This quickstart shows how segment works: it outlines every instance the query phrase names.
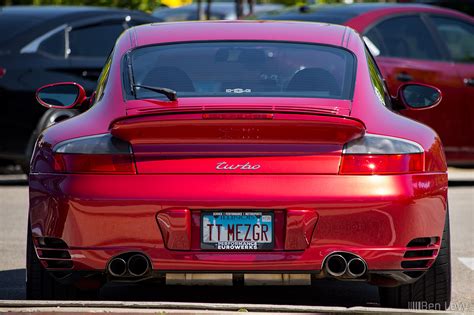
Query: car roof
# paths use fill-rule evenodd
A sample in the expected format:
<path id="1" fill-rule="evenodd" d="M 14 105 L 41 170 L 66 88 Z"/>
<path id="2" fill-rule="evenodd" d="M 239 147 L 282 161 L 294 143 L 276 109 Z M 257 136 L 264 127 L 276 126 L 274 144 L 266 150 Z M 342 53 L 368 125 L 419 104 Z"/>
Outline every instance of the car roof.
<path id="1" fill-rule="evenodd" d="M 426 11 L 462 14 L 453 10 L 424 4 L 412 3 L 356 3 L 352 4 L 320 5 L 304 6 L 294 7 L 276 12 L 261 15 L 260 18 L 265 19 L 276 19 L 280 20 L 288 18 L 289 20 L 299 17 L 305 17 L 304 20 L 311 20 L 311 16 L 315 18 L 314 20 L 318 20 L 319 17 L 332 17 L 336 23 L 344 23 L 349 20 L 367 13 L 376 12 L 385 12 L 387 13 L 393 10 L 401 10 L 399 9 L 418 11 Z"/>
<path id="2" fill-rule="evenodd" d="M 211 5 L 211 9 L 220 9 L 231 10 L 235 10 L 235 4 L 232 2 L 212 2 Z M 195 2 L 191 4 L 175 8 L 170 8 L 156 9 L 154 12 L 166 11 L 184 9 L 192 10 L 196 10 L 198 6 Z M 282 8 L 282 5 L 271 3 L 267 3 L 269 4 L 263 3 L 265 4 L 256 4 L 253 6 L 258 7 Z M 207 8 L 207 4 L 203 4 L 203 8 Z"/>
<path id="3" fill-rule="evenodd" d="M 417 7 L 429 7 L 431 6 L 420 4 L 411 4 L 389 3 L 356 3 L 352 4 L 326 4 L 295 6 L 289 8 L 280 12 L 297 12 L 309 14 L 319 12 L 323 12 L 329 14 L 340 14 L 345 15 L 356 16 L 370 11 L 386 9 L 401 7 L 408 7 L 412 8 Z"/>
<path id="4" fill-rule="evenodd" d="M 356 3 L 354 4 L 350 4 L 346 5 L 344 4 L 332 5 L 328 5 L 314 6 L 314 10 L 320 10 L 329 13 L 350 14 L 359 15 L 371 11 L 383 9 L 386 9 L 403 6 L 412 7 L 419 7 L 421 6 L 426 7 L 426 5 L 412 4 L 383 3 Z"/>
<path id="5" fill-rule="evenodd" d="M 211 4 L 211 8 L 217 8 L 234 9 L 235 11 L 235 4 L 230 2 L 212 2 Z M 166 10 L 185 9 L 190 9 L 194 10 L 196 9 L 198 5 L 195 3 L 193 3 L 191 4 L 175 8 L 170 8 L 163 9 L 161 10 Z M 203 4 L 204 9 L 207 5 L 208 4 Z"/>
<path id="6" fill-rule="evenodd" d="M 155 10 L 152 14 L 156 16 L 162 16 L 168 14 L 172 14 L 178 12 L 192 12 L 197 10 L 197 4 L 193 3 L 193 4 L 183 6 L 175 8 L 164 8 Z M 232 13 L 235 11 L 235 4 L 231 3 L 221 2 L 211 3 L 211 10 L 215 12 Z M 203 8 L 205 11 L 206 5 L 204 3 Z"/>
<path id="7" fill-rule="evenodd" d="M 6 17 L 6 21 L 14 21 L 17 23 L 23 23 L 20 28 L 13 29 L 13 36 L 14 40 L 7 36 L 0 37 L 0 50 L 11 51 L 16 51 L 32 40 L 45 33 L 61 25 L 79 22 L 98 20 L 104 18 L 123 18 L 130 15 L 133 19 L 142 18 L 149 22 L 161 20 L 143 12 L 131 10 L 114 8 L 83 6 L 8 6 L 6 7 L 0 7 L 0 22 Z M 6 32 L 8 27 L 14 27 L 7 23 L 0 23 L 2 28 L 0 31 Z"/>
<path id="8" fill-rule="evenodd" d="M 164 17 L 178 13 L 187 12 L 197 12 L 198 5 L 196 3 L 192 3 L 192 4 L 174 8 L 160 8 L 153 11 L 152 15 L 163 18 Z M 211 11 L 217 13 L 230 15 L 231 14 L 235 14 L 235 4 L 232 2 L 211 2 Z M 273 10 L 277 10 L 282 9 L 283 5 L 270 3 L 268 4 L 254 4 L 254 11 L 256 12 L 263 11 L 267 12 Z M 206 4 L 203 4 L 203 10 L 205 10 L 207 6 Z M 248 8 L 244 6 L 244 10 L 248 10 Z"/>
<path id="9" fill-rule="evenodd" d="M 205 21 L 183 22 L 157 23 L 143 25 L 134 27 L 130 31 L 135 32 L 136 46 L 141 46 L 174 42 L 225 40 L 257 40 L 284 41 L 317 43 L 338 46 L 342 46 L 344 35 L 355 32 L 346 26 L 329 24 L 286 21 L 259 21 L 253 20 L 241 21 L 222 21 Z"/>
<path id="10" fill-rule="evenodd" d="M 25 15 L 34 16 L 35 18 L 44 19 L 44 20 L 59 17 L 66 15 L 80 14 L 89 13 L 102 13 L 113 12 L 122 13 L 126 12 L 135 13 L 139 13 L 146 14 L 139 11 L 135 11 L 131 10 L 115 8 L 104 7 L 82 6 L 8 6 L 4 7 L 0 7 L 0 14 L 17 15 Z"/>

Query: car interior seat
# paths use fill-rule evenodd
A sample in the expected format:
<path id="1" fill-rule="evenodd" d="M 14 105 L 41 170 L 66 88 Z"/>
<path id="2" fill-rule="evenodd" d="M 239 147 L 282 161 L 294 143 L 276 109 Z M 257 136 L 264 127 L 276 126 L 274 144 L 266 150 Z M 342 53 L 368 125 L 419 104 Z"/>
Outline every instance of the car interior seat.
<path id="1" fill-rule="evenodd" d="M 324 69 L 320 68 L 306 68 L 296 72 L 291 79 L 286 88 L 286 91 L 324 92 L 326 92 L 331 96 L 336 96 L 340 95 L 340 88 L 338 83 L 335 77 L 328 71 Z"/>
<path id="2" fill-rule="evenodd" d="M 252 92 L 270 92 L 279 91 L 275 80 L 265 79 L 263 74 L 268 71 L 267 62 L 267 58 L 263 49 L 240 49 L 236 59 L 232 61 L 232 55 L 229 50 L 217 51 L 215 59 L 218 62 L 226 62 L 233 63 L 240 66 L 239 71 L 244 71 L 246 77 L 239 80 L 226 80 L 222 82 L 221 89 L 223 91 L 238 89 L 249 90 Z"/>
<path id="3" fill-rule="evenodd" d="M 186 72 L 176 67 L 170 66 L 165 67 L 157 67 L 148 72 L 144 78 L 141 84 L 158 87 L 163 87 L 172 89 L 178 92 L 194 92 L 195 88 L 192 81 Z"/>

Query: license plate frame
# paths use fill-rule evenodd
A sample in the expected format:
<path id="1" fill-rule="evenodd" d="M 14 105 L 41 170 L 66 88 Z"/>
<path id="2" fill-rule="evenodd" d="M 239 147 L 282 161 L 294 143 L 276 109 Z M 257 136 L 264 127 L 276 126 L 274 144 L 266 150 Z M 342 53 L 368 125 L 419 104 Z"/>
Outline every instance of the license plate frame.
<path id="1" fill-rule="evenodd" d="M 273 250 L 275 241 L 274 224 L 274 211 L 248 210 L 206 210 L 201 212 L 200 217 L 200 244 L 202 250 L 217 251 L 264 251 Z M 245 240 L 252 236 L 252 232 L 255 228 L 257 234 L 259 232 L 257 228 L 253 227 L 258 225 L 256 223 L 249 227 L 252 231 L 242 231 L 245 233 L 238 233 L 244 238 L 240 241 L 239 237 L 234 235 L 234 240 L 228 240 L 217 242 L 210 242 L 205 240 L 205 229 L 208 223 L 205 218 L 209 216 L 214 217 L 217 219 L 220 217 L 222 221 L 222 215 L 227 217 L 236 216 L 236 219 L 247 220 L 244 216 L 252 216 L 259 217 L 262 221 L 260 229 L 263 233 L 263 225 L 267 225 L 268 229 L 266 237 L 270 236 L 271 240 L 264 242 L 255 242 L 252 240 Z M 217 227 L 213 227 L 215 232 Z M 245 229 L 246 225 L 241 228 Z M 225 218 L 223 221 L 228 221 Z M 237 224 L 235 224 L 234 229 Z"/>

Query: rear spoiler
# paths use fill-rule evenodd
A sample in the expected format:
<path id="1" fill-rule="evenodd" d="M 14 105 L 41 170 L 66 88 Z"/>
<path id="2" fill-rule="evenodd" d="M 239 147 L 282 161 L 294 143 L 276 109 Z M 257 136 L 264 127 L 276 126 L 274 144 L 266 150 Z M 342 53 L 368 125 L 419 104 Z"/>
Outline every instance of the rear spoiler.
<path id="1" fill-rule="evenodd" d="M 150 115 L 127 117 L 114 121 L 110 126 L 111 134 L 116 137 L 134 144 L 170 144 L 235 143 L 275 143 L 282 144 L 289 143 L 310 144 L 314 143 L 325 144 L 342 144 L 365 135 L 365 126 L 362 121 L 351 117 L 331 115 L 308 115 L 294 114 L 276 115 L 276 113 L 265 114 L 259 113 L 255 119 L 248 115 L 239 117 L 230 115 L 226 119 L 228 113 L 209 119 L 206 113 L 201 112 L 198 114 Z"/>

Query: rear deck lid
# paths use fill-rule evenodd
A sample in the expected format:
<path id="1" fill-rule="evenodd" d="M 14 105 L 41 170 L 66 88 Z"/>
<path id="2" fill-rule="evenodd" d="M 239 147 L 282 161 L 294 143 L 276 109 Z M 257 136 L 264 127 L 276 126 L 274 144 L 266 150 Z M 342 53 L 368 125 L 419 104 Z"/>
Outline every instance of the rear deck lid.
<path id="1" fill-rule="evenodd" d="M 261 112 L 259 113 L 230 112 L 180 113 L 161 115 L 157 114 L 126 118 L 116 121 L 111 127 L 111 133 L 115 136 L 132 143 L 138 174 L 149 174 L 179 173 L 184 174 L 224 173 L 243 174 L 334 174 L 338 172 L 343 145 L 347 142 L 363 135 L 366 129 L 361 121 L 347 117 L 331 115 L 315 115 Z"/>

